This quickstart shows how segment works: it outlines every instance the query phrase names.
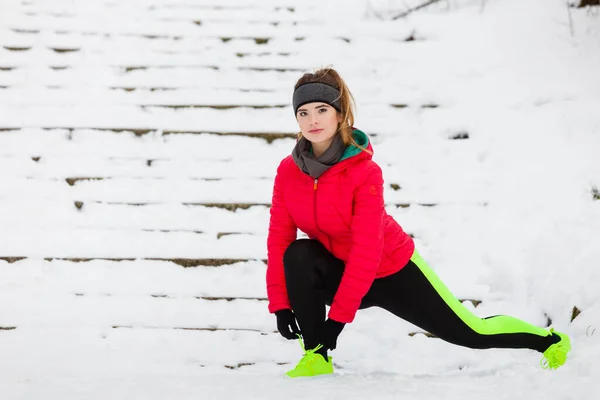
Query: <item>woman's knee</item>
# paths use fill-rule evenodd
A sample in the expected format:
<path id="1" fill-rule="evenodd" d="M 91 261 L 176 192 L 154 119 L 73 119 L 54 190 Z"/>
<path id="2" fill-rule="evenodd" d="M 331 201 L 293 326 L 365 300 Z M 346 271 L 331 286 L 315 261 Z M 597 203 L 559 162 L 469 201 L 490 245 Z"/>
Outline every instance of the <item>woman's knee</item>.
<path id="1" fill-rule="evenodd" d="M 293 269 L 297 266 L 301 265 L 305 267 L 305 264 L 316 257 L 322 246 L 317 240 L 311 239 L 298 239 L 290 244 L 284 253 L 283 260 L 285 269 Z"/>

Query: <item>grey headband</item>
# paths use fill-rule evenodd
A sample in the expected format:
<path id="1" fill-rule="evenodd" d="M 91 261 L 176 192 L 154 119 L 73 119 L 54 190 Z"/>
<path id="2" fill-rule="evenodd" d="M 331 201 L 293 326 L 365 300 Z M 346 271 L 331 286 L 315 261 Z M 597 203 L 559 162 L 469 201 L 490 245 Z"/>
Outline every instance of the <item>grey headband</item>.
<path id="1" fill-rule="evenodd" d="M 322 102 L 330 105 L 340 112 L 341 112 L 340 100 L 341 94 L 339 90 L 327 84 L 316 82 L 310 82 L 312 83 L 307 83 L 300 86 L 293 92 L 293 106 L 295 115 L 300 106 L 305 104 L 315 102 Z"/>

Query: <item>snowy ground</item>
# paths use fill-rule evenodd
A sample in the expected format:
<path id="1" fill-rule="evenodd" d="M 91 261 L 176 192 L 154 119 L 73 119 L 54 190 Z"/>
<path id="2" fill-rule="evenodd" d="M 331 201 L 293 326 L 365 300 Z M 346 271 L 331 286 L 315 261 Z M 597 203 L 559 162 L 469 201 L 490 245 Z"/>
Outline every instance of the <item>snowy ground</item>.
<path id="1" fill-rule="evenodd" d="M 2 399 L 212 399 L 229 398 L 440 399 L 596 399 L 600 388 L 600 61 L 600 9 L 568 9 L 562 0 L 447 0 L 398 20 L 381 21 L 421 1 L 245 1 L 139 0 L 125 1 L 0 1 L 0 395 Z M 357 127 L 372 135 L 376 159 L 384 170 L 387 209 L 415 239 L 421 253 L 458 297 L 478 315 L 508 314 L 571 334 L 573 346 L 567 365 L 556 371 L 541 370 L 537 353 L 521 350 L 469 350 L 427 337 L 417 328 L 376 309 L 363 310 L 341 336 L 334 356 L 336 375 L 306 380 L 288 380 L 282 376 L 300 357 L 300 347 L 279 337 L 266 307 L 264 259 L 272 181 L 278 162 L 292 150 L 296 128 L 289 103 L 294 82 L 303 72 L 330 64 L 340 71 L 353 91 L 358 103 Z M 572 321 L 574 306 L 582 313 Z"/>

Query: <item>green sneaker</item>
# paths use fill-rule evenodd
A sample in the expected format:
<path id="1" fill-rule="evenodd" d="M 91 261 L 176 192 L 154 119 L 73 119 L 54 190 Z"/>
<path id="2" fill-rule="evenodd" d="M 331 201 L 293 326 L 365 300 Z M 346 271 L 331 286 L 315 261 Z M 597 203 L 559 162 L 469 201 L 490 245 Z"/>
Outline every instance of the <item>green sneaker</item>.
<path id="1" fill-rule="evenodd" d="M 318 376 L 319 375 L 332 374 L 333 372 L 332 357 L 329 356 L 327 362 L 322 355 L 315 352 L 324 347 L 320 344 L 315 348 L 310 350 L 306 350 L 300 335 L 298 335 L 300 344 L 304 353 L 304 355 L 295 368 L 287 372 L 286 375 L 291 378 L 300 377 Z"/>
<path id="2" fill-rule="evenodd" d="M 571 349 L 570 340 L 566 334 L 556 332 L 551 327 L 550 332 L 559 336 L 560 337 L 560 341 L 552 345 L 544 351 L 542 360 L 540 362 L 542 368 L 547 369 L 556 369 L 561 366 L 566 362 L 567 354 Z"/>

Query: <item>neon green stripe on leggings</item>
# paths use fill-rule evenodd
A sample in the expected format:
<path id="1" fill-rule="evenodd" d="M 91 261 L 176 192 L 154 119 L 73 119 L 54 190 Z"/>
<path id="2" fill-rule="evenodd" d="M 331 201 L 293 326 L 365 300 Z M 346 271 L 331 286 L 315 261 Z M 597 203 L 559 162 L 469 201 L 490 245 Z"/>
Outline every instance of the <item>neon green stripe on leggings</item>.
<path id="1" fill-rule="evenodd" d="M 535 326 L 513 317 L 501 315 L 485 319 L 480 318 L 467 309 L 450 291 L 435 273 L 427 264 L 417 251 L 416 249 L 411 259 L 418 267 L 446 303 L 463 322 L 472 329 L 479 334 L 488 335 L 514 333 L 525 333 L 534 334 L 542 336 L 548 336 L 550 332 L 543 328 Z"/>

